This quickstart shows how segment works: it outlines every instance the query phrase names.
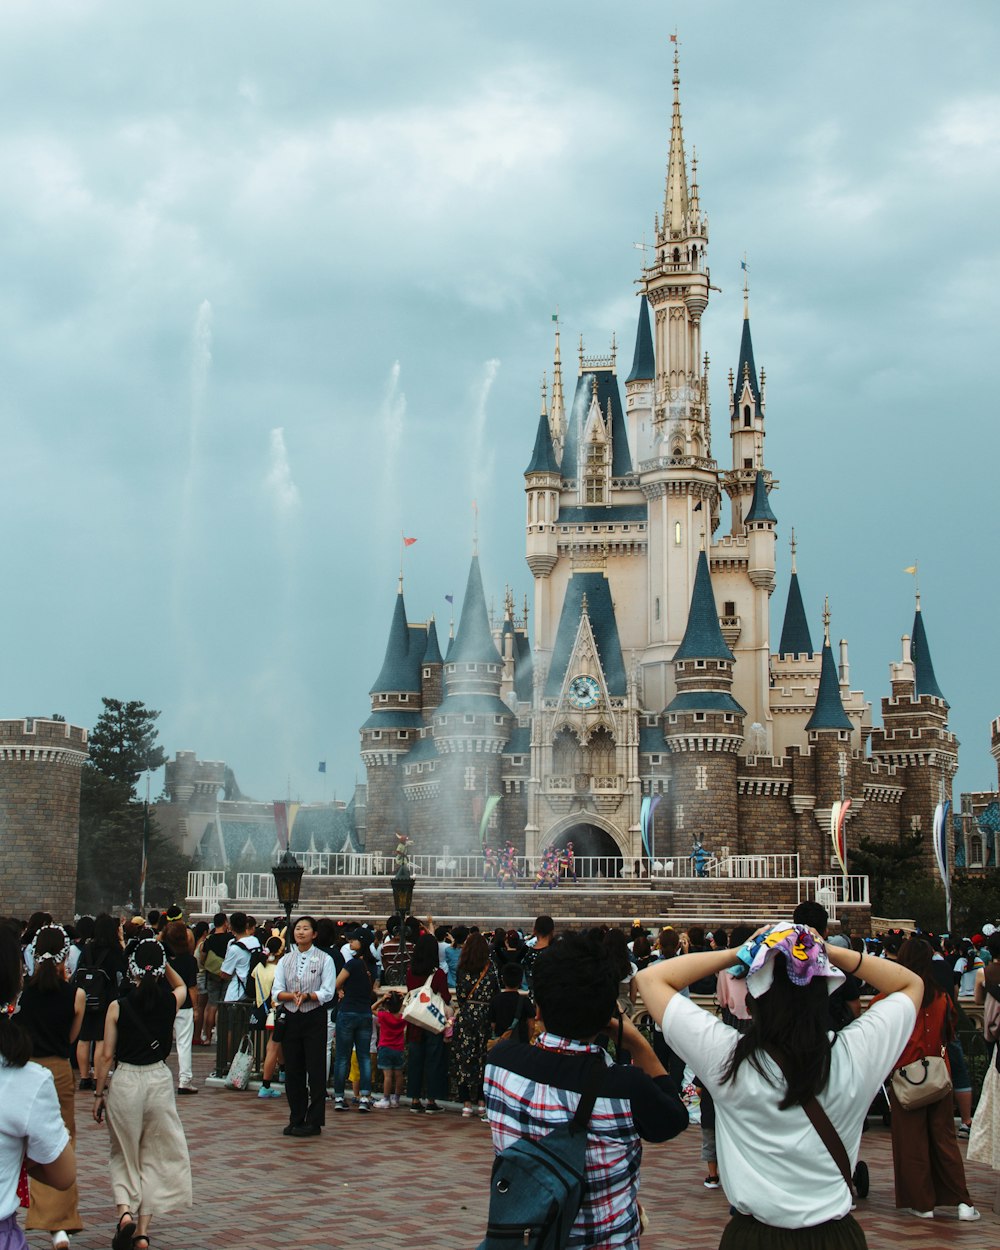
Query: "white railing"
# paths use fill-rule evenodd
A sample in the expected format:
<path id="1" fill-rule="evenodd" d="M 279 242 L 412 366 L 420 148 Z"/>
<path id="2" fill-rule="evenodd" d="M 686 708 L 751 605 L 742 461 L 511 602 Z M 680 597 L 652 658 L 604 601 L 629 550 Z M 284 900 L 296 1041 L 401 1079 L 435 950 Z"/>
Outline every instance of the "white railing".
<path id="1" fill-rule="evenodd" d="M 832 898 L 835 905 L 869 905 L 870 901 L 868 875 L 823 875 L 815 878 L 815 893 L 811 896 L 825 905 L 824 899 Z"/>
<path id="2" fill-rule="evenodd" d="M 800 876 L 799 854 L 764 854 L 762 855 L 742 855 L 728 856 L 712 861 L 708 871 L 708 876 L 740 879 L 753 878 L 764 878 L 790 880 L 796 879 Z"/>
<path id="3" fill-rule="evenodd" d="M 225 872 L 216 870 L 206 871 L 188 872 L 187 900 L 191 905 L 188 910 L 211 912 L 219 910 L 221 901 L 228 897 L 228 889 L 225 879 Z M 196 902 L 198 906 L 192 906 Z"/>
<path id="4" fill-rule="evenodd" d="M 271 873 L 237 873 L 236 899 L 241 900 L 260 899 L 268 901 L 277 901 L 277 891 L 275 879 Z"/>

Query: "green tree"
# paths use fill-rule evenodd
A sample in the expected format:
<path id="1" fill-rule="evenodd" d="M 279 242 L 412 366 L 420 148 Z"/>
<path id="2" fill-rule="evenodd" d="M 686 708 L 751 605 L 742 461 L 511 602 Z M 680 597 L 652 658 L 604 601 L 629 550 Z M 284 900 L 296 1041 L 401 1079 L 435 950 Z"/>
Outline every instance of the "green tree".
<path id="1" fill-rule="evenodd" d="M 922 874 L 921 859 L 923 836 L 919 830 L 885 842 L 862 836 L 850 851 L 852 871 L 868 874 L 873 914 L 893 918 L 912 913 L 899 911 L 911 885 Z"/>
<path id="2" fill-rule="evenodd" d="M 82 770 L 77 902 L 81 912 L 139 903 L 146 805 L 138 800 L 136 787 L 143 772 L 160 767 L 166 756 L 158 744 L 155 722 L 160 714 L 137 701 L 126 702 L 104 698 L 104 708 L 90 737 L 90 758 Z M 146 898 L 167 902 L 182 897 L 190 861 L 160 834 L 150 812 L 147 851 Z"/>

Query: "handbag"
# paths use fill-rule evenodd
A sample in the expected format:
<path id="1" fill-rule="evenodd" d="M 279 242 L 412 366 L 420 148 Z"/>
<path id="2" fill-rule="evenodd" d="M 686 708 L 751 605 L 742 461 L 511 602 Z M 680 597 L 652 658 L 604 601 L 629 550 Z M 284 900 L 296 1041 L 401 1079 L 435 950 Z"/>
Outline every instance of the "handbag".
<path id="1" fill-rule="evenodd" d="M 431 985 L 434 975 L 433 971 L 423 985 L 410 990 L 405 997 L 402 1008 L 402 1016 L 404 1020 L 433 1034 L 441 1034 L 445 1029 L 448 1018 L 446 1005 L 441 995 L 431 989 Z"/>
<path id="2" fill-rule="evenodd" d="M 244 1090 L 248 1087 L 253 1061 L 253 1052 L 249 1034 L 245 1034 L 236 1053 L 233 1058 L 224 1081 L 224 1087 L 239 1090 Z"/>
<path id="3" fill-rule="evenodd" d="M 891 1088 L 902 1109 L 908 1111 L 917 1110 L 943 1099 L 952 1093 L 952 1079 L 945 1060 L 940 1054 L 918 1059 L 894 1071 L 891 1078 Z"/>

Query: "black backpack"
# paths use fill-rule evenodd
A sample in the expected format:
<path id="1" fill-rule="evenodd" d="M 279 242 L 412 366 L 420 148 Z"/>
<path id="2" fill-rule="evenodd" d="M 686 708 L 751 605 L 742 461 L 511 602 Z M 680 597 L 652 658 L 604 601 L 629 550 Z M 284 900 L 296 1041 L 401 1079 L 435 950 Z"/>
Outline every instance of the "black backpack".
<path id="1" fill-rule="evenodd" d="M 493 1165 L 486 1237 L 477 1250 L 508 1250 L 515 1245 L 534 1250 L 563 1250 L 581 1205 L 585 1184 L 587 1128 L 606 1066 L 603 1053 L 595 1056 L 588 1069 L 580 1101 L 572 1119 L 540 1139 L 521 1138 L 498 1155 Z"/>
<path id="2" fill-rule="evenodd" d="M 244 999 L 254 1002 L 255 994 L 252 977 L 255 969 L 267 962 L 267 951 L 260 946 L 253 948 L 246 947 L 240 940 L 234 943 L 244 950 L 249 952 L 250 958 L 245 978 L 238 978 Z"/>
<path id="3" fill-rule="evenodd" d="M 111 979 L 103 967 L 92 963 L 92 952 L 85 948 L 71 982 L 74 988 L 82 989 L 86 996 L 86 1015 L 93 1016 L 105 1013 L 110 1000 L 112 986 Z"/>

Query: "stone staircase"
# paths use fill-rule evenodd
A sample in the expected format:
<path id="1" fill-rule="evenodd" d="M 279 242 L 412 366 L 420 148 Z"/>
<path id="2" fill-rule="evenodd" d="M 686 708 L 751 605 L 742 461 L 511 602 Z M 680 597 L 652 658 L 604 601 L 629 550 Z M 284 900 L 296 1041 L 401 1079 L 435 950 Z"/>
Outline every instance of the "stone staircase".
<path id="1" fill-rule="evenodd" d="M 797 883 L 790 880 L 686 878 L 650 881 L 598 880 L 564 881 L 554 890 L 520 886 L 504 888 L 477 880 L 417 878 L 414 896 L 414 914 L 444 923 L 473 922 L 484 928 L 505 927 L 530 928 L 537 914 L 549 913 L 563 926 L 609 923 L 628 924 L 635 918 L 652 929 L 664 924 L 717 926 L 789 916 L 799 899 Z M 299 912 L 384 924 L 393 907 L 389 877 L 345 877 L 308 875 L 303 878 Z M 274 899 L 222 899 L 223 909 L 243 908 L 261 919 L 281 912 Z M 204 913 L 189 899 L 189 913 L 195 918 Z"/>

